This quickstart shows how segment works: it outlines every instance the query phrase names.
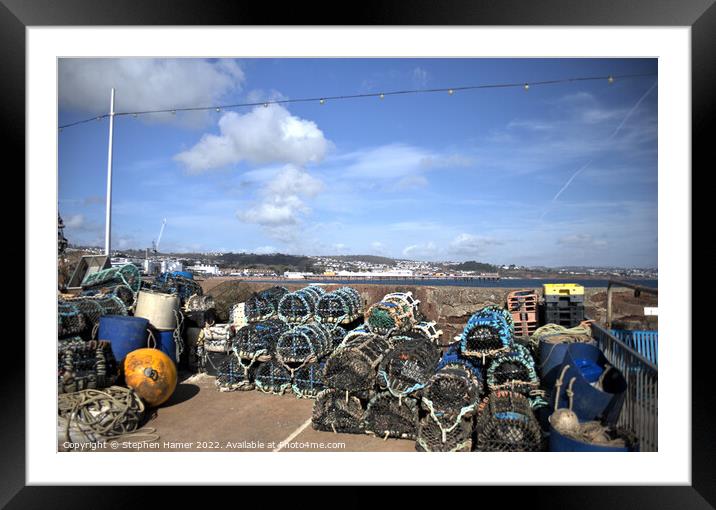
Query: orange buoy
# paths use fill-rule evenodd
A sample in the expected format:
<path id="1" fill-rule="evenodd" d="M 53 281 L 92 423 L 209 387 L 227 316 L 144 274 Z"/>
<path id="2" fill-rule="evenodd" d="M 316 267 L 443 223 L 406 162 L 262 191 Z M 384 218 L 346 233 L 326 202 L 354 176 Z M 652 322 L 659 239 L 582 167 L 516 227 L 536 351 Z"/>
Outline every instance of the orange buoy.
<path id="1" fill-rule="evenodd" d="M 165 402 L 173 393 L 177 384 L 177 368 L 173 361 L 162 351 L 152 348 L 142 348 L 130 352 L 126 357 L 123 365 L 126 384 L 136 392 L 144 402 L 151 406 L 157 406 Z"/>

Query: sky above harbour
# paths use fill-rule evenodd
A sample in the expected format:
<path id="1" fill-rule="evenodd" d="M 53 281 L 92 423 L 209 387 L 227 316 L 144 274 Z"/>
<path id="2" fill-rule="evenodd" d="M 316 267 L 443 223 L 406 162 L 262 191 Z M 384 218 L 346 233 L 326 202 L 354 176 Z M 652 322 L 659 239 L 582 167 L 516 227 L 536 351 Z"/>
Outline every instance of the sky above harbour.
<path id="1" fill-rule="evenodd" d="M 621 80 L 577 81 L 551 85 L 414 94 L 314 102 L 115 117 L 113 184 L 113 249 L 150 247 L 166 217 L 160 251 L 191 252 L 222 251 L 319 255 L 370 254 L 419 260 L 475 260 L 501 264 L 657 267 L 657 61 L 653 59 L 185 59 L 61 59 L 59 63 L 59 126 L 109 112 L 110 87 L 116 87 L 116 112 L 127 112 L 396 91 L 504 83 L 523 83 L 566 78 L 651 73 L 655 75 Z M 65 236 L 74 244 L 103 246 L 105 205 L 108 123 L 106 118 L 63 129 L 59 134 L 59 210 L 65 222 Z"/>

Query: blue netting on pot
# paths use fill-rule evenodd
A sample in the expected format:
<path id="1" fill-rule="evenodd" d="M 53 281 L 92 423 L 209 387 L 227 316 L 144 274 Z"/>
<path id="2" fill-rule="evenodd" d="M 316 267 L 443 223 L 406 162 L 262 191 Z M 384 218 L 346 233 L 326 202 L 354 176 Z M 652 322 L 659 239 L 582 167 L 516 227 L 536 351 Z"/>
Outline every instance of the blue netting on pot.
<path id="1" fill-rule="evenodd" d="M 275 358 L 280 362 L 285 364 L 292 363 L 309 363 L 314 362 L 328 355 L 333 349 L 333 338 L 331 330 L 323 324 L 314 322 L 306 324 L 298 325 L 288 330 L 281 335 L 276 343 Z"/>
<path id="2" fill-rule="evenodd" d="M 395 346 L 385 354 L 379 366 L 377 380 L 380 387 L 387 389 L 391 394 L 397 397 L 402 397 L 416 392 L 424 387 L 434 373 L 440 358 L 440 349 L 426 338 L 415 338 L 401 339 L 390 338 Z"/>
<path id="3" fill-rule="evenodd" d="M 497 390 L 484 399 L 479 406 L 478 417 L 476 421 L 477 439 L 477 450 L 489 452 L 521 452 L 542 451 L 544 446 L 541 429 L 527 397 L 519 393 L 505 390 Z"/>
<path id="4" fill-rule="evenodd" d="M 264 361 L 268 359 L 275 351 L 276 344 L 280 336 L 284 333 L 289 330 L 289 326 L 284 322 L 278 319 L 270 319 L 263 321 L 249 324 L 237 330 L 231 341 L 233 351 L 242 359 L 258 359 Z"/>
<path id="5" fill-rule="evenodd" d="M 94 288 L 111 287 L 122 284 L 128 287 L 135 293 L 139 291 L 141 286 L 141 277 L 139 269 L 133 264 L 127 264 L 110 268 L 85 275 L 81 285 L 82 289 L 85 290 Z"/>
<path id="6" fill-rule="evenodd" d="M 246 365 L 235 355 L 233 354 L 226 357 L 224 361 L 218 364 L 215 384 L 220 391 L 243 391 L 255 389 L 254 378 L 257 369 L 257 365 L 253 363 Z"/>
<path id="7" fill-rule="evenodd" d="M 460 426 L 460 422 L 466 419 L 471 419 L 476 413 L 479 404 L 483 386 L 468 366 L 460 363 L 448 363 L 435 373 L 431 378 L 422 393 L 422 403 L 428 414 L 437 424 L 443 433 L 445 441 L 448 433 Z"/>
<path id="8" fill-rule="evenodd" d="M 387 392 L 382 392 L 377 394 L 368 402 L 364 417 L 364 428 L 366 433 L 383 438 L 390 437 L 415 440 L 417 433 L 419 418 L 419 407 L 417 401 L 411 398 L 399 399 Z"/>
<path id="9" fill-rule="evenodd" d="M 529 395 L 530 392 L 539 388 L 539 380 L 536 371 L 534 361 L 529 353 L 514 347 L 513 350 L 497 354 L 491 361 L 487 371 L 487 384 L 490 391 L 501 389 L 508 389 Z"/>
<path id="10" fill-rule="evenodd" d="M 113 385 L 118 375 L 118 367 L 108 341 L 85 341 L 79 337 L 74 337 L 58 341 L 58 393 L 67 393 L 89 389 L 104 388 Z"/>
<path id="11" fill-rule="evenodd" d="M 462 355 L 459 343 L 455 343 L 450 345 L 438 363 L 437 370 L 439 370 L 449 364 L 460 364 L 468 368 L 479 381 L 481 385 L 481 393 L 484 386 L 485 376 L 486 370 L 480 358 L 469 358 Z"/>
<path id="12" fill-rule="evenodd" d="M 170 272 L 165 272 L 156 277 L 150 286 L 150 290 L 157 292 L 168 294 L 174 294 L 179 297 L 180 305 L 184 305 L 189 298 L 195 295 L 202 296 L 204 291 L 199 284 L 192 279 Z"/>
<path id="13" fill-rule="evenodd" d="M 275 305 L 269 300 L 260 296 L 258 293 L 254 293 L 245 301 L 244 312 L 247 321 L 250 323 L 263 321 L 276 316 L 277 305 Z"/>
<path id="14" fill-rule="evenodd" d="M 511 316 L 505 309 L 489 306 L 478 311 L 470 317 L 460 337 L 460 349 L 463 356 L 482 358 L 491 357 L 500 352 L 506 351 L 512 348 L 514 328 Z"/>
<path id="15" fill-rule="evenodd" d="M 428 452 L 470 452 L 473 446 L 473 442 L 472 438 L 473 432 L 472 420 L 464 419 L 459 421 L 457 426 L 451 430 L 445 433 L 438 423 L 429 416 L 425 416 L 421 420 L 419 424 L 415 448 L 417 451 Z"/>
<path id="16" fill-rule="evenodd" d="M 339 347 L 326 359 L 325 376 L 325 382 L 328 387 L 348 391 L 357 391 L 373 389 L 375 385 L 378 367 L 384 356 L 393 346 L 391 340 L 382 336 L 362 333 L 345 338 Z"/>
<path id="17" fill-rule="evenodd" d="M 343 287 L 334 291 L 323 294 L 318 301 L 316 307 L 316 320 L 322 322 L 340 324 L 347 324 L 354 321 L 363 313 L 361 301 L 359 294 L 353 289 L 349 287 Z"/>
<path id="18" fill-rule="evenodd" d="M 323 379 L 323 373 L 325 365 L 325 361 L 320 361 L 309 363 L 302 366 L 294 371 L 292 387 L 294 394 L 299 398 L 314 398 L 322 391 L 326 388 Z"/>
<path id="19" fill-rule="evenodd" d="M 343 327 L 336 325 L 328 327 L 331 333 L 333 349 L 337 348 L 343 341 L 347 334 L 347 331 Z"/>
<path id="20" fill-rule="evenodd" d="M 295 292 L 288 293 L 281 298 L 277 309 L 278 317 L 289 323 L 304 323 L 313 320 L 317 304 L 322 294 L 319 292 L 325 292 L 321 287 L 306 287 Z"/>
<path id="21" fill-rule="evenodd" d="M 337 433 L 351 433 L 360 434 L 364 433 L 364 410 L 362 402 L 358 397 L 347 392 L 333 389 L 327 389 L 318 394 L 313 406 L 312 415 L 312 426 L 315 430 L 330 431 Z"/>
<path id="22" fill-rule="evenodd" d="M 266 393 L 282 394 L 291 388 L 292 381 L 291 374 L 288 369 L 278 362 L 274 360 L 270 360 L 258 365 L 254 378 L 255 382 L 256 388 Z"/>

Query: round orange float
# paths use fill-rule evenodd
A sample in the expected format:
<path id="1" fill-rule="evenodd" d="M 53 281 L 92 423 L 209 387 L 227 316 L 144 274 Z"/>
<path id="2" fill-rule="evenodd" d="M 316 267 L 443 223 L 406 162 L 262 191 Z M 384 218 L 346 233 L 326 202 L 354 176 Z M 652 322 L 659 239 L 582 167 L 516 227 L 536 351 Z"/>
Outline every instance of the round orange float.
<path id="1" fill-rule="evenodd" d="M 130 352 L 126 357 L 123 365 L 126 384 L 136 392 L 142 400 L 150 406 L 157 406 L 165 402 L 173 393 L 177 384 L 177 369 L 173 361 L 162 351 L 152 348 L 142 348 Z"/>

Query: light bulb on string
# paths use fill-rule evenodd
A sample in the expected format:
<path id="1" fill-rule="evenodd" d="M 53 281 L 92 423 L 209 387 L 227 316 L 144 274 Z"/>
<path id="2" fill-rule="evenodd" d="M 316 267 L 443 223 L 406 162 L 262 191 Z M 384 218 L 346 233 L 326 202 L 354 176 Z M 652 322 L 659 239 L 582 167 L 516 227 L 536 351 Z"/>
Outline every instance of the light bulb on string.
<path id="1" fill-rule="evenodd" d="M 268 104 L 270 103 L 266 102 L 262 105 L 266 108 L 270 105 Z"/>
<path id="2" fill-rule="evenodd" d="M 613 76 L 610 75 L 608 78 L 608 81 L 611 85 L 614 81 L 614 80 Z"/>
<path id="3" fill-rule="evenodd" d="M 380 93 L 379 97 L 380 99 L 384 99 L 385 95 L 382 93 Z"/>
<path id="4" fill-rule="evenodd" d="M 525 91 L 529 90 L 529 86 L 530 87 L 528 83 L 525 83 L 524 85 L 524 89 Z"/>
<path id="5" fill-rule="evenodd" d="M 216 110 L 216 112 L 220 112 L 221 110 L 221 108 L 217 107 Z"/>
<path id="6" fill-rule="evenodd" d="M 319 100 L 320 104 L 325 104 L 325 99 L 322 98 Z"/>
<path id="7" fill-rule="evenodd" d="M 453 89 L 449 89 L 448 92 L 449 95 L 453 95 L 454 94 L 454 90 Z"/>

